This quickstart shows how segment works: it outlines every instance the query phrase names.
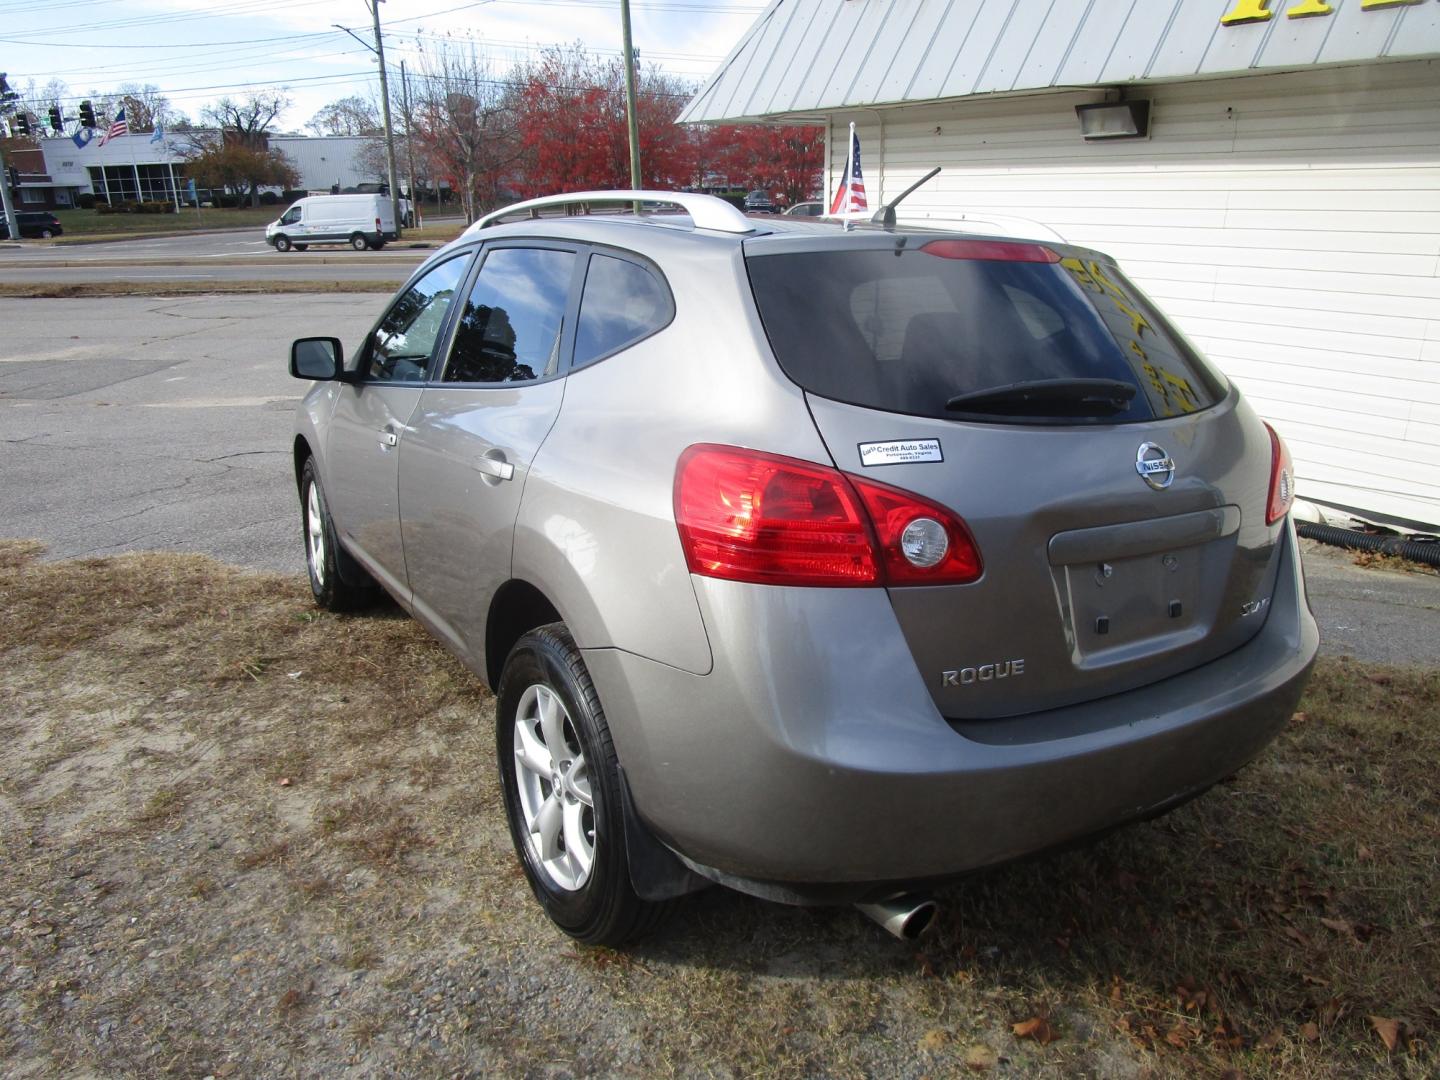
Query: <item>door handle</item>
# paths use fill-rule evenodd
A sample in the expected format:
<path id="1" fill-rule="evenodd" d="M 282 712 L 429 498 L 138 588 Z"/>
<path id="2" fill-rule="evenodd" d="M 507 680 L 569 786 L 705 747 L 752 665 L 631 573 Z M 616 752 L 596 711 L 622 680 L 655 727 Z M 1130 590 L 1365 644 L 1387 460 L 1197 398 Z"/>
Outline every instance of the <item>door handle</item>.
<path id="1" fill-rule="evenodd" d="M 513 480 L 514 466 L 506 461 L 487 456 L 481 456 L 474 463 L 474 467 L 484 475 L 503 481 Z"/>
<path id="2" fill-rule="evenodd" d="M 380 443 L 382 447 L 389 448 L 395 447 L 398 443 L 398 434 L 392 430 L 386 429 L 382 429 L 380 433 Z"/>

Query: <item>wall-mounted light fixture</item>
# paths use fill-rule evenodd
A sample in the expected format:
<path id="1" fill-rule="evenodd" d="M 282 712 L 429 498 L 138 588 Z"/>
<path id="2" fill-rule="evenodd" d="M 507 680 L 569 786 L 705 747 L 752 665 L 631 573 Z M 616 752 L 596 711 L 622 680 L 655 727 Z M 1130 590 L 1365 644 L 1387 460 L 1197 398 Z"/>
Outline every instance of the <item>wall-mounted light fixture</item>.
<path id="1" fill-rule="evenodd" d="M 1122 100 L 1080 105 L 1075 107 L 1083 139 L 1087 141 L 1147 137 L 1150 108 L 1149 99 Z"/>

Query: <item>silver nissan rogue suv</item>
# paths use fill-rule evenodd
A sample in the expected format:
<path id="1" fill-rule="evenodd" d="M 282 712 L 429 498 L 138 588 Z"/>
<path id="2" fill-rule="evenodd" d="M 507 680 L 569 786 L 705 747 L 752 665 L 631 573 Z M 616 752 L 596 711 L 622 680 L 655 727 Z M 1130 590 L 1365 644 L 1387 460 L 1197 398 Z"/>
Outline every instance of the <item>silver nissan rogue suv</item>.
<path id="1" fill-rule="evenodd" d="M 1293 470 L 1283 443 L 1106 255 L 1062 243 L 879 224 L 750 217 L 710 196 L 610 191 L 532 200 L 485 217 L 419 267 L 348 361 L 333 337 L 296 341 L 290 370 L 313 384 L 300 407 L 293 447 L 312 589 L 322 607 L 353 610 L 384 589 L 495 690 L 497 758 L 514 845 L 535 895 L 558 926 L 582 942 L 618 944 L 649 928 L 673 899 L 713 882 L 782 902 L 860 904 L 897 934 L 914 934 L 930 916 L 929 884 L 1171 809 L 1254 758 L 1290 717 L 1318 648 L 1289 511 Z"/>

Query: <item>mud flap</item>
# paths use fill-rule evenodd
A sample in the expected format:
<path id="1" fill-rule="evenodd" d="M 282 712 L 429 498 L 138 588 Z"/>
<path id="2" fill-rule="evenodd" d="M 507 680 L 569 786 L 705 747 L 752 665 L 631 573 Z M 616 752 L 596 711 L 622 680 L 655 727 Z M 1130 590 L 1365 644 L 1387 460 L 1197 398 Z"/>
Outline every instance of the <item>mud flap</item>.
<path id="1" fill-rule="evenodd" d="M 618 767 L 625 825 L 626 852 L 632 886 L 641 898 L 648 901 L 661 901 L 697 892 L 709 887 L 712 883 L 687 868 L 672 851 L 659 841 L 640 819 L 635 809 L 628 781 L 623 768 Z"/>

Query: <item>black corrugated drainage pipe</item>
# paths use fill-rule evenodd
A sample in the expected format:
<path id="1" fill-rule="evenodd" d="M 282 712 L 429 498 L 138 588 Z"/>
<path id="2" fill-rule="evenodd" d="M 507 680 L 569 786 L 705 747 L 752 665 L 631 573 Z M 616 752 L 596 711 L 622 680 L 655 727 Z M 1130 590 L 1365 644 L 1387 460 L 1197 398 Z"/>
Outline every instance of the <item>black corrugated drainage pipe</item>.
<path id="1" fill-rule="evenodd" d="M 1378 552 L 1383 554 L 1402 557 L 1434 567 L 1440 567 L 1440 542 L 1407 540 L 1401 537 L 1373 535 L 1349 529 L 1300 521 L 1296 526 L 1297 533 L 1302 537 L 1355 550 Z"/>

